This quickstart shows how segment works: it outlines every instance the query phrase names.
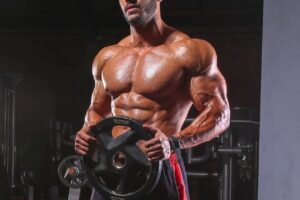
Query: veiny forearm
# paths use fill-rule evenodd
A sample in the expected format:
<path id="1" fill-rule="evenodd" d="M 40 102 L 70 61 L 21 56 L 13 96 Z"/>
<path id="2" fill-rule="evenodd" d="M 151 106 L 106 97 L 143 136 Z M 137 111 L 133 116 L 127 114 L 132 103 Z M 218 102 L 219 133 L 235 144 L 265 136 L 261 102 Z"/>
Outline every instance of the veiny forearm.
<path id="1" fill-rule="evenodd" d="M 106 117 L 104 116 L 103 116 L 97 111 L 92 107 L 89 107 L 88 111 L 87 109 L 86 115 L 84 121 L 84 126 L 87 126 L 88 127 L 96 124 L 104 118 Z"/>
<path id="2" fill-rule="evenodd" d="M 180 147 L 184 149 L 186 148 L 190 148 L 208 141 L 216 137 L 228 128 L 230 121 L 230 111 L 228 106 L 222 106 L 222 107 L 215 105 L 208 105 L 199 115 L 199 116 L 195 118 L 191 125 L 186 128 L 176 135 L 180 142 Z"/>

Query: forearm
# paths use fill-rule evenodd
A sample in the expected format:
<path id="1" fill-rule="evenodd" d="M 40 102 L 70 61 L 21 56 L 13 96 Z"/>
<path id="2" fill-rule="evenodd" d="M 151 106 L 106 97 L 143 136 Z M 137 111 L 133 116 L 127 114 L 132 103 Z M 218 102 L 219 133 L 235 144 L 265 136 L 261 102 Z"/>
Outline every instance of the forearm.
<path id="1" fill-rule="evenodd" d="M 180 132 L 175 135 L 179 140 L 180 146 L 183 149 L 192 147 L 203 143 L 211 140 L 216 137 L 228 128 L 230 121 L 230 111 L 228 106 L 224 106 L 221 108 L 217 108 L 208 107 L 195 118 L 191 125 L 190 125 Z"/>
<path id="2" fill-rule="evenodd" d="M 100 113 L 102 112 L 98 111 L 94 108 L 95 107 L 90 106 L 87 111 L 85 116 L 84 123 L 84 127 L 88 127 L 96 124 L 109 115 L 108 113 L 105 115 Z"/>

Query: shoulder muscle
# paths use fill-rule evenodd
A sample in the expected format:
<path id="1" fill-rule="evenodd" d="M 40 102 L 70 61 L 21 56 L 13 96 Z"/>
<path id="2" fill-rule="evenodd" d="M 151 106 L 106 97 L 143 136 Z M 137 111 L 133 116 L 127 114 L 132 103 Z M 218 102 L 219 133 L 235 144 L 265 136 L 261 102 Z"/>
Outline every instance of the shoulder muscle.
<path id="1" fill-rule="evenodd" d="M 208 42 L 204 40 L 196 39 L 191 39 L 190 42 L 192 46 L 194 46 L 198 59 L 199 57 L 198 63 L 199 61 L 199 64 L 195 70 L 196 74 L 200 74 L 207 73 L 212 70 L 216 70 L 214 69 L 217 68 L 217 55 L 213 46 Z"/>
<path id="2" fill-rule="evenodd" d="M 214 49 L 211 44 L 204 40 L 188 38 L 177 42 L 172 45 L 173 50 L 176 58 L 190 73 L 194 75 L 198 75 L 202 73 L 205 73 L 210 68 L 214 66 L 217 66 L 217 58 L 216 53 Z"/>
<path id="3" fill-rule="evenodd" d="M 93 77 L 94 75 L 95 79 L 101 79 L 101 73 L 103 68 L 108 61 L 114 56 L 115 56 L 118 51 L 119 51 L 120 47 L 116 46 L 118 45 L 115 45 L 111 46 L 105 47 L 99 51 L 95 58 L 93 62 L 92 69 Z"/>

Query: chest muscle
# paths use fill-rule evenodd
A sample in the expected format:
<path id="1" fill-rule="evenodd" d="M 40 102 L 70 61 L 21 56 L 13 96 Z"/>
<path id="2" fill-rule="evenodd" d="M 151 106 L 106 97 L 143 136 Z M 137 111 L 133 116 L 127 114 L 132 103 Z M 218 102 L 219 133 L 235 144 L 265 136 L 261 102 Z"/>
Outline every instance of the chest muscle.
<path id="1" fill-rule="evenodd" d="M 170 92 L 174 89 L 179 88 L 177 87 L 183 83 L 183 69 L 172 55 L 171 52 L 155 52 L 149 51 L 143 54 L 139 54 L 138 52 L 121 52 L 108 62 L 102 70 L 102 77 L 106 91 L 115 97 L 122 93 L 133 91 L 140 94 L 149 95 L 155 94 L 156 95 L 162 95 L 163 93 Z"/>

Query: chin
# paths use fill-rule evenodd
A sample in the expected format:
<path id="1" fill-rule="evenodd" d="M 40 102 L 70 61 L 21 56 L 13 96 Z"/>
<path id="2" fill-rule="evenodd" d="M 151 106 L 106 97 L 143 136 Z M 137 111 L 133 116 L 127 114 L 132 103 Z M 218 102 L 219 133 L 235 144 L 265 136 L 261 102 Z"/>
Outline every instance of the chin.
<path id="1" fill-rule="evenodd" d="M 145 24 L 143 18 L 142 18 L 139 16 L 136 17 L 128 18 L 127 21 L 130 25 L 135 26 L 137 26 Z"/>

